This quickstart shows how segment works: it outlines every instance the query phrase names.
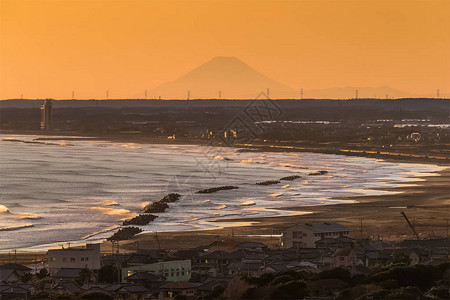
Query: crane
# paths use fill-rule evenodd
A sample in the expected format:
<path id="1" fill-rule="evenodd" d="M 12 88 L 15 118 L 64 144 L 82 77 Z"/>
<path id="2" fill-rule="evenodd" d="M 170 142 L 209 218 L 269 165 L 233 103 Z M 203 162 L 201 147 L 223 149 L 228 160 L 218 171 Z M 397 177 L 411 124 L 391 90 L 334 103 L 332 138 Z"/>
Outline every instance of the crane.
<path id="1" fill-rule="evenodd" d="M 405 219 L 412 230 L 415 238 L 418 240 L 420 240 L 420 237 L 416 231 L 414 227 L 409 220 L 404 211 L 401 212 L 401 213 Z"/>

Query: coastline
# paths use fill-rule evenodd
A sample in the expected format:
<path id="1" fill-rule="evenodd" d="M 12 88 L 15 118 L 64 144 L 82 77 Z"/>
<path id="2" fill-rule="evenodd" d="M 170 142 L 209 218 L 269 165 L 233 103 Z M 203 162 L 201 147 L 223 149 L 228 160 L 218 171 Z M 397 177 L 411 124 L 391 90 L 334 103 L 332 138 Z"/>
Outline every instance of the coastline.
<path id="1" fill-rule="evenodd" d="M 219 220 L 218 223 L 226 223 L 233 227 L 216 229 L 176 232 L 164 232 L 158 233 L 158 243 L 163 248 L 186 248 L 204 245 L 219 239 L 230 238 L 234 235 L 235 239 L 261 241 L 273 247 L 279 247 L 279 235 L 282 229 L 299 222 L 310 221 L 336 221 L 348 226 L 352 229 L 353 237 L 360 237 L 360 220 L 363 219 L 363 237 L 369 236 L 392 240 L 411 238 L 411 231 L 400 213 L 404 209 L 410 219 L 416 222 L 417 230 L 427 237 L 431 237 L 433 232 L 437 235 L 444 236 L 447 228 L 447 219 L 449 214 L 448 189 L 450 171 L 448 168 L 437 172 L 441 176 L 427 177 L 424 182 L 420 180 L 402 183 L 398 187 L 391 189 L 402 193 L 398 194 L 371 196 L 356 196 L 339 199 L 346 200 L 357 200 L 358 203 L 339 204 L 316 206 L 301 206 L 282 209 L 294 213 L 305 212 L 309 214 L 301 215 Z M 158 244 L 153 233 L 144 233 L 130 240 L 121 242 L 121 251 L 134 251 L 138 248 L 156 248 Z M 128 138 L 82 137 L 78 135 L 69 135 L 73 138 L 101 140 L 128 143 L 149 143 L 148 140 L 132 140 Z M 183 140 L 172 143 L 168 140 L 158 140 L 150 139 L 153 144 L 193 144 Z M 394 156 L 392 160 L 401 163 L 431 163 L 423 161 L 415 161 L 396 160 Z M 110 243 L 104 242 L 102 246 L 102 252 L 110 252 Z M 39 256 L 39 253 L 30 253 L 30 257 Z M 6 255 L 0 255 L 0 259 L 5 259 Z"/>
<path id="2" fill-rule="evenodd" d="M 277 143 L 273 143 L 261 141 L 256 141 L 252 144 L 234 144 L 232 147 L 251 152 L 304 152 L 329 154 L 379 159 L 390 162 L 407 163 L 436 164 L 442 166 L 450 166 L 450 158 L 448 154 L 444 153 L 432 153 L 432 147 L 425 145 L 415 145 L 409 146 L 405 149 L 401 148 L 395 152 L 396 146 L 390 150 L 379 151 L 377 145 L 368 145 L 364 143 L 325 143 L 306 141 L 280 141 Z M 218 139 L 179 138 L 174 139 L 146 136 L 139 133 L 116 133 L 94 132 L 51 131 L 43 131 L 35 130 L 31 131 L 15 130 L 0 130 L 0 135 L 26 135 L 47 136 L 64 137 L 68 140 L 72 139 L 79 140 L 105 141 L 119 143 L 147 144 L 189 145 L 220 147 L 230 147 L 224 144 Z M 52 140 L 52 138 L 48 138 L 45 140 Z"/>
<path id="3" fill-rule="evenodd" d="M 215 223 L 227 223 L 225 227 L 221 228 L 186 231 L 172 231 L 153 233 L 143 233 L 136 236 L 131 239 L 120 242 L 121 252 L 133 252 L 139 249 L 156 249 L 160 248 L 175 250 L 185 248 L 190 248 L 209 244 L 220 239 L 235 239 L 241 241 L 251 240 L 264 243 L 271 247 L 276 248 L 280 247 L 280 234 L 283 229 L 300 222 L 323 221 L 334 221 L 350 227 L 352 238 L 361 238 L 360 229 L 361 221 L 363 226 L 362 237 L 380 238 L 387 241 L 399 241 L 405 239 L 413 239 L 412 232 L 400 212 L 404 210 L 415 226 L 422 238 L 443 237 L 447 236 L 448 220 L 450 213 L 449 187 L 450 177 L 450 168 L 445 167 L 433 176 L 427 176 L 422 182 L 420 177 L 415 181 L 400 183 L 398 187 L 388 189 L 399 193 L 386 195 L 345 197 L 339 199 L 358 201 L 353 203 L 322 205 L 318 206 L 303 206 L 289 207 L 281 209 L 294 213 L 289 216 L 259 217 L 219 220 Z M 35 259 L 45 258 L 45 252 L 18 252 L 18 261 L 30 263 Z M 105 241 L 101 245 L 102 253 L 110 253 L 111 246 L 109 242 Z M 0 260 L 9 261 L 8 253 L 0 253 Z"/>
<path id="4" fill-rule="evenodd" d="M 368 196 L 357 196 L 341 198 L 347 200 L 356 200 L 356 203 L 338 204 L 315 206 L 299 206 L 282 209 L 294 212 L 307 212 L 307 214 L 284 216 L 231 219 L 216 221 L 222 223 L 228 223 L 232 226 L 219 229 L 173 232 L 158 232 L 157 237 L 160 247 L 172 249 L 194 247 L 211 243 L 219 239 L 225 239 L 234 238 L 238 240 L 251 240 L 263 242 L 272 247 L 279 247 L 280 240 L 279 235 L 283 229 L 300 222 L 325 221 L 339 222 L 351 228 L 351 237 L 356 238 L 379 238 L 386 241 L 397 241 L 413 238 L 411 230 L 400 212 L 404 211 L 415 226 L 422 238 L 443 237 L 447 236 L 450 211 L 449 189 L 448 184 L 450 180 L 450 169 L 446 168 L 436 172 L 436 176 L 427 176 L 423 182 L 419 180 L 400 184 L 392 190 L 400 193 L 386 195 Z M 156 233 L 144 233 L 121 243 L 124 250 L 135 251 L 137 246 L 141 249 L 157 249 Z M 362 221 L 362 235 L 361 232 L 361 219 Z M 177 241 L 174 246 L 173 240 Z"/>

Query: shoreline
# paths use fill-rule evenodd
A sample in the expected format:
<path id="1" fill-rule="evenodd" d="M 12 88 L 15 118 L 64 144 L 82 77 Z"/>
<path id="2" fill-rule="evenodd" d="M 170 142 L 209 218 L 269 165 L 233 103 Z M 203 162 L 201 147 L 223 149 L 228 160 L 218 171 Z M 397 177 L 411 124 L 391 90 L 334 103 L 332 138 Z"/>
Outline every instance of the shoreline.
<path id="1" fill-rule="evenodd" d="M 450 180 L 450 168 L 446 168 L 437 172 L 439 176 L 427 176 L 424 181 L 415 181 L 400 183 L 398 187 L 389 189 L 402 193 L 388 195 L 343 197 L 344 200 L 357 200 L 357 203 L 334 204 L 315 206 L 302 206 L 282 208 L 286 211 L 292 211 L 295 215 L 285 216 L 261 217 L 251 217 L 239 219 L 231 219 L 212 221 L 218 223 L 228 223 L 230 227 L 184 231 L 172 231 L 152 233 L 142 233 L 128 240 L 120 241 L 121 252 L 134 252 L 140 249 L 165 249 L 172 250 L 192 248 L 209 244 L 220 239 L 234 239 L 238 241 L 254 241 L 263 243 L 272 248 L 280 248 L 280 234 L 282 230 L 297 223 L 319 221 L 333 221 L 341 223 L 351 229 L 351 238 L 361 238 L 360 230 L 361 220 L 363 225 L 362 234 L 363 238 L 371 237 L 393 242 L 413 238 L 411 230 L 401 215 L 400 211 L 405 211 L 416 227 L 422 238 L 443 237 L 447 236 L 450 211 L 449 189 L 447 184 Z M 30 265 L 36 260 L 41 261 L 46 258 L 46 252 L 17 251 L 17 262 Z M 14 253 L 0 253 L 0 262 L 14 261 Z M 105 254 L 111 253 L 111 244 L 104 240 L 101 244 L 101 252 Z M 295 214 L 300 212 L 307 212 L 307 214 Z"/>
<path id="2" fill-rule="evenodd" d="M 417 225 L 419 233 L 422 225 L 424 236 L 431 236 L 431 232 L 441 236 L 447 229 L 446 221 L 449 214 L 448 192 L 450 191 L 447 187 L 450 177 L 450 170 L 446 165 L 438 164 L 444 169 L 436 172 L 441 176 L 425 177 L 425 181 L 417 180 L 401 183 L 396 187 L 388 190 L 400 191 L 402 194 L 397 194 L 373 196 L 355 196 L 342 198 L 338 200 L 357 200 L 359 203 L 334 204 L 328 205 L 288 207 L 280 210 L 289 211 L 295 215 L 287 216 L 261 217 L 218 220 L 212 222 L 229 224 L 235 227 L 196 230 L 190 231 L 158 232 L 158 241 L 163 248 L 185 248 L 198 246 L 200 242 L 207 244 L 206 240 L 212 242 L 220 238 L 229 238 L 234 237 L 242 240 L 249 239 L 266 243 L 273 247 L 278 247 L 279 241 L 278 235 L 282 229 L 299 222 L 307 221 L 336 221 L 352 227 L 353 237 L 358 237 L 360 220 L 370 216 L 376 218 L 363 220 L 363 237 L 369 235 L 375 237 L 379 236 L 387 240 L 397 240 L 411 237 L 411 231 L 400 213 L 401 209 L 388 207 L 403 207 L 410 218 L 419 221 Z M 122 251 L 134 251 L 138 248 L 152 248 L 157 244 L 153 233 L 143 233 L 129 240 L 121 242 Z M 105 137 L 83 137 L 79 135 L 67 135 L 76 139 L 112 141 Z M 174 143 L 167 140 L 151 140 L 153 144 L 194 144 L 184 141 Z M 420 200 L 420 194 L 425 194 L 426 200 L 432 200 L 433 205 L 423 206 L 425 200 Z M 110 246 L 109 242 L 102 242 L 102 252 L 108 252 Z M 117 139 L 117 136 L 113 141 L 125 142 L 130 143 L 130 138 Z M 30 252 L 31 256 L 42 255 L 42 252 Z M 147 141 L 133 141 L 133 143 L 152 144 Z M 0 260 L 5 259 L 7 252 L 0 255 Z M 412 163 L 402 160 L 394 160 L 400 163 Z M 442 220 L 430 223 L 430 220 L 442 218 Z M 173 242 L 174 239 L 180 240 L 175 246 Z M 298 212 L 308 212 L 304 215 L 299 215 Z M 38 132 L 42 135 L 48 135 L 49 133 Z M 430 164 L 421 160 L 421 164 Z M 396 218 L 390 222 L 388 218 Z M 395 230 L 389 230 L 392 225 Z M 418 186 L 410 186 L 414 183 Z M 27 135 L 38 135 L 35 133 Z M 426 221 L 428 225 L 422 224 Z M 373 209 L 376 213 L 374 217 Z"/>
<path id="3" fill-rule="evenodd" d="M 174 246 L 170 247 L 171 243 L 176 240 L 183 244 L 183 248 L 194 247 L 211 243 L 219 239 L 225 239 L 234 238 L 240 240 L 250 240 L 263 242 L 274 248 L 279 247 L 279 235 L 283 229 L 301 222 L 327 221 L 338 222 L 350 228 L 352 238 L 379 238 L 386 241 L 398 241 L 406 239 L 413 239 L 412 231 L 400 213 L 403 210 L 413 222 L 422 238 L 443 237 L 447 235 L 450 206 L 448 183 L 450 179 L 450 169 L 446 168 L 436 172 L 438 176 L 426 176 L 424 182 L 420 180 L 402 183 L 397 187 L 390 189 L 400 193 L 385 195 L 344 197 L 339 199 L 350 200 L 357 200 L 357 203 L 334 204 L 315 206 L 300 206 L 284 208 L 282 209 L 293 212 L 306 212 L 308 213 L 288 216 L 261 217 L 218 220 L 217 223 L 235 223 L 237 227 L 230 227 L 189 231 L 167 232 L 157 232 L 158 240 L 161 246 L 174 249 Z M 132 251 L 137 248 L 156 249 L 156 233 L 143 233 L 129 240 L 123 242 L 122 248 Z M 362 219 L 362 235 L 360 229 L 361 225 Z"/>
<path id="4" fill-rule="evenodd" d="M 442 166 L 450 166 L 450 157 L 444 156 L 429 155 L 421 153 L 422 148 L 412 149 L 414 153 L 407 153 L 383 151 L 376 151 L 376 145 L 367 146 L 363 143 L 355 144 L 333 144 L 321 142 L 316 143 L 302 140 L 303 141 L 283 141 L 276 143 L 272 143 L 260 141 L 256 144 L 235 144 L 231 147 L 251 152 L 301 152 L 330 154 L 378 159 L 390 162 L 407 163 L 435 164 Z M 0 130 L 0 135 L 25 135 L 48 136 L 67 137 L 66 140 L 86 140 L 116 142 L 121 143 L 167 145 L 190 145 L 218 147 L 230 147 L 219 140 L 215 139 L 204 139 L 184 138 L 171 139 L 160 137 L 143 136 L 138 133 L 103 133 L 95 132 L 91 133 L 83 132 L 57 131 L 38 131 Z M 49 138 L 45 140 L 53 140 Z"/>

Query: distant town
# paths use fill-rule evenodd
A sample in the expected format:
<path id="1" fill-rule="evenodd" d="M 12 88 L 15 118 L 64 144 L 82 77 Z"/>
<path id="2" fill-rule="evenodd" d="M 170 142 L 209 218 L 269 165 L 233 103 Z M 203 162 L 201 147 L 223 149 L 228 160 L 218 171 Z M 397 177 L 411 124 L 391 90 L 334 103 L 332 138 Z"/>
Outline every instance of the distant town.
<path id="1" fill-rule="evenodd" d="M 306 151 L 383 158 L 395 157 L 395 159 L 449 162 L 449 126 L 448 121 L 449 99 L 395 99 L 389 100 L 371 99 L 325 100 L 304 99 L 298 100 L 270 100 L 263 92 L 260 99 L 252 100 L 70 100 L 5 100 L 0 102 L 0 127 L 3 132 L 28 132 L 36 134 L 71 135 L 79 135 L 119 140 L 127 139 L 135 142 L 184 143 L 194 143 L 243 147 L 250 151 L 254 150 L 269 149 L 273 151 Z"/>

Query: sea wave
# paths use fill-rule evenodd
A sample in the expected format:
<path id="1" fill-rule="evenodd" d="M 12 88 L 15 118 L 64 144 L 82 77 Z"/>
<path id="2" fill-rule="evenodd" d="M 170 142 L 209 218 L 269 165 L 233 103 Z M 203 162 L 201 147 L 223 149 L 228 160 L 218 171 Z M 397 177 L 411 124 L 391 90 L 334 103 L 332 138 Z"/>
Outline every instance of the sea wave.
<path id="1" fill-rule="evenodd" d="M 243 202 L 239 205 L 244 206 L 248 206 L 255 205 L 257 204 L 253 201 L 247 201 Z"/>
<path id="2" fill-rule="evenodd" d="M 19 214 L 14 217 L 17 219 L 25 220 L 29 219 L 27 220 L 36 219 L 41 219 L 42 217 L 38 215 L 34 214 L 22 213 L 24 214 Z"/>
<path id="3" fill-rule="evenodd" d="M 302 166 L 286 163 L 278 163 L 278 166 L 291 168 L 302 169 L 308 169 L 310 168 Z"/>
<path id="4" fill-rule="evenodd" d="M 145 201 L 141 203 L 139 207 L 140 207 L 141 211 L 142 210 L 147 206 L 151 205 L 153 202 L 151 201 Z"/>
<path id="5" fill-rule="evenodd" d="M 5 206 L 0 204 L 0 214 L 5 213 L 9 213 L 9 209 Z"/>
<path id="6" fill-rule="evenodd" d="M 0 205 L 0 214 L 9 213 L 9 209 L 5 206 L 1 204 Z"/>
<path id="7" fill-rule="evenodd" d="M 100 203 L 97 204 L 104 206 L 119 206 L 120 204 L 118 202 L 110 200 L 106 200 L 108 201 L 104 201 Z"/>
<path id="8" fill-rule="evenodd" d="M 116 225 L 109 227 L 96 232 L 94 232 L 90 234 L 88 234 L 82 237 L 81 239 L 87 239 L 93 236 L 95 236 L 99 234 L 108 232 L 116 229 L 120 227 L 120 225 Z"/>
<path id="9" fill-rule="evenodd" d="M 34 226 L 33 224 L 26 224 L 24 225 L 10 226 L 6 226 L 0 227 L 0 231 L 11 231 L 18 230 L 31 227 L 35 227 Z"/>
<path id="10" fill-rule="evenodd" d="M 103 214 L 106 215 L 126 215 L 131 214 L 131 211 L 130 211 L 126 209 L 121 209 L 123 208 L 118 209 L 105 207 L 94 207 L 90 209 L 99 211 Z"/>
<path id="11" fill-rule="evenodd" d="M 143 147 L 135 146 L 133 145 L 135 144 L 123 144 L 119 146 L 122 148 L 128 149 L 131 150 L 135 150 L 140 149 Z"/>
<path id="12" fill-rule="evenodd" d="M 283 193 L 274 193 L 269 195 L 272 196 L 270 197 L 277 198 L 283 195 Z"/>

